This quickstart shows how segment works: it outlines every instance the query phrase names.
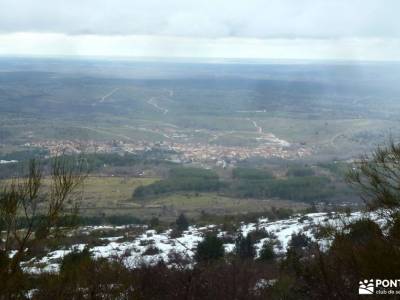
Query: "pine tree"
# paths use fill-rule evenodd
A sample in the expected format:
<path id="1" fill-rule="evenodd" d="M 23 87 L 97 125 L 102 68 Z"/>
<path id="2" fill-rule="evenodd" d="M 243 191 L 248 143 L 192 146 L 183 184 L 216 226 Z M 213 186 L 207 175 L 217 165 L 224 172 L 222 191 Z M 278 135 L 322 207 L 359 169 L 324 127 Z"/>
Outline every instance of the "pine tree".
<path id="1" fill-rule="evenodd" d="M 259 258 L 258 259 L 262 261 L 272 261 L 275 257 L 276 255 L 273 248 L 273 244 L 269 241 L 265 241 L 260 252 Z"/>
<path id="2" fill-rule="evenodd" d="M 197 249 L 195 256 L 196 261 L 199 262 L 206 262 L 218 260 L 224 256 L 225 252 L 224 246 L 222 240 L 219 239 L 216 235 L 212 235 L 210 234 L 205 237 L 203 241 L 198 244 Z"/>
<path id="3" fill-rule="evenodd" d="M 189 226 L 189 222 L 186 217 L 182 212 L 177 219 L 176 222 L 177 228 L 179 231 L 183 231 L 187 230 Z"/>
<path id="4" fill-rule="evenodd" d="M 241 234 L 240 233 L 235 242 L 235 252 L 238 257 L 242 259 L 250 259 L 255 257 L 256 252 L 255 250 L 253 241 L 250 235 L 248 235 L 245 237 Z"/>

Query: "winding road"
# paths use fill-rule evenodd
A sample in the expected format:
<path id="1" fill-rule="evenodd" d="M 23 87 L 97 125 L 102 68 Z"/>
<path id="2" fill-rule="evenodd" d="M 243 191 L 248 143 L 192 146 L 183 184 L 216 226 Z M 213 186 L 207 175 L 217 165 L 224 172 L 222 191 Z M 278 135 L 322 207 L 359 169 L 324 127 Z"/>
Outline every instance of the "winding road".
<path id="1" fill-rule="evenodd" d="M 114 94 L 118 89 L 119 91 L 119 88 L 116 88 L 114 89 L 109 93 L 105 95 L 101 98 L 99 102 L 102 103 L 108 98 Z"/>
<path id="2" fill-rule="evenodd" d="M 258 133 L 263 133 L 263 128 L 261 126 L 260 127 L 256 121 L 250 119 L 246 119 L 251 122 L 256 129 Z"/>
<path id="3" fill-rule="evenodd" d="M 155 101 L 156 99 L 160 99 L 166 96 L 158 96 L 156 97 L 151 97 L 147 102 L 148 104 L 153 106 L 155 108 L 160 111 L 164 114 L 166 114 L 170 111 L 166 108 L 164 108 L 159 105 Z M 170 98 L 174 96 L 174 92 L 171 88 L 171 90 L 166 90 L 168 94 L 167 98 L 168 97 Z"/>
<path id="4" fill-rule="evenodd" d="M 155 101 L 157 98 L 161 98 L 159 97 L 153 97 L 151 98 L 146 102 L 151 105 L 155 108 L 160 111 L 164 114 L 166 114 L 170 111 L 167 109 L 159 106 Z"/>

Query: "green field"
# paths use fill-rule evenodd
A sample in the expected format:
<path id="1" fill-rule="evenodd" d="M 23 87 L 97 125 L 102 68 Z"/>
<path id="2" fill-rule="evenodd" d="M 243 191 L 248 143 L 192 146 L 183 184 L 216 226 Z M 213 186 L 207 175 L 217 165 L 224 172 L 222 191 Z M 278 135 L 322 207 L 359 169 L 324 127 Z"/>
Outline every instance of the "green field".
<path id="1" fill-rule="evenodd" d="M 85 181 L 84 188 L 84 196 L 81 206 L 81 214 L 85 216 L 108 215 L 130 215 L 142 219 L 148 219 L 155 216 L 163 220 L 174 220 L 179 213 L 184 212 L 190 217 L 197 218 L 203 213 L 218 215 L 242 214 L 260 212 L 269 210 L 273 207 L 279 208 L 304 209 L 309 205 L 298 202 L 276 199 L 245 199 L 231 198 L 218 195 L 215 193 L 199 193 L 189 192 L 163 196 L 153 199 L 140 200 L 132 199 L 132 194 L 135 188 L 141 185 L 147 185 L 157 180 L 156 178 L 132 178 L 128 179 L 119 177 L 90 177 Z"/>
<path id="2" fill-rule="evenodd" d="M 84 199 L 82 203 L 82 208 L 86 207 L 95 208 L 107 208 L 105 207 L 115 208 L 125 204 L 128 202 L 132 202 L 132 194 L 135 188 L 142 185 L 146 185 L 152 183 L 158 179 L 154 178 L 132 178 L 110 177 L 94 177 L 90 176 L 85 182 L 83 187 L 84 189 Z"/>
<path id="3" fill-rule="evenodd" d="M 303 209 L 309 206 L 308 205 L 298 202 L 276 199 L 246 199 L 230 198 L 211 193 L 204 193 L 200 194 L 190 193 L 180 195 L 174 195 L 163 198 L 150 201 L 151 205 L 158 205 L 177 212 L 184 212 L 192 216 L 197 216 L 203 212 L 218 215 L 242 214 L 260 212 L 269 210 L 273 207 L 280 208 L 290 208 L 294 210 Z"/>

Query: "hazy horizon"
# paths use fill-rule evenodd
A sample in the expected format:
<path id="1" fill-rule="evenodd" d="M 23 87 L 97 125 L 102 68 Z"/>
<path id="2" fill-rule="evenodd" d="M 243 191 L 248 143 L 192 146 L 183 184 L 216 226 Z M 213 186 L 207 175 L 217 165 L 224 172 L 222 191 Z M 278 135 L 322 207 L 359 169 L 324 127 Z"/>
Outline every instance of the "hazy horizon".
<path id="1" fill-rule="evenodd" d="M 220 0 L 211 3 L 195 0 L 186 1 L 176 0 L 165 1 L 151 0 L 146 2 L 121 0 L 111 2 L 106 0 L 96 1 L 42 1 L 38 4 L 25 0 L 12 1 L 6 0 L 0 4 L 0 55 L 45 56 L 77 56 L 132 57 L 239 58 L 321 60 L 378 61 L 400 61 L 400 28 L 397 14 L 399 2 L 388 0 L 346 1 L 342 0 L 328 1 L 293 0 L 275 1 L 254 0 L 233 2 Z"/>

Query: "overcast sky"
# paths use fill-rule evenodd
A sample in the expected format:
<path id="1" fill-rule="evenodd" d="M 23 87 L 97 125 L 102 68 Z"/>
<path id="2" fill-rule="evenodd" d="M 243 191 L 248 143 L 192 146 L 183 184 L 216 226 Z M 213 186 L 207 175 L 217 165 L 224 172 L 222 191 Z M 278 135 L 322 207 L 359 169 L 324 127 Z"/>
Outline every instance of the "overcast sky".
<path id="1" fill-rule="evenodd" d="M 82 55 L 115 56 L 198 57 L 325 59 L 391 60 L 400 60 L 400 0 L 394 0 L 141 0 L 39 0 L 0 0 L 0 55 Z"/>

